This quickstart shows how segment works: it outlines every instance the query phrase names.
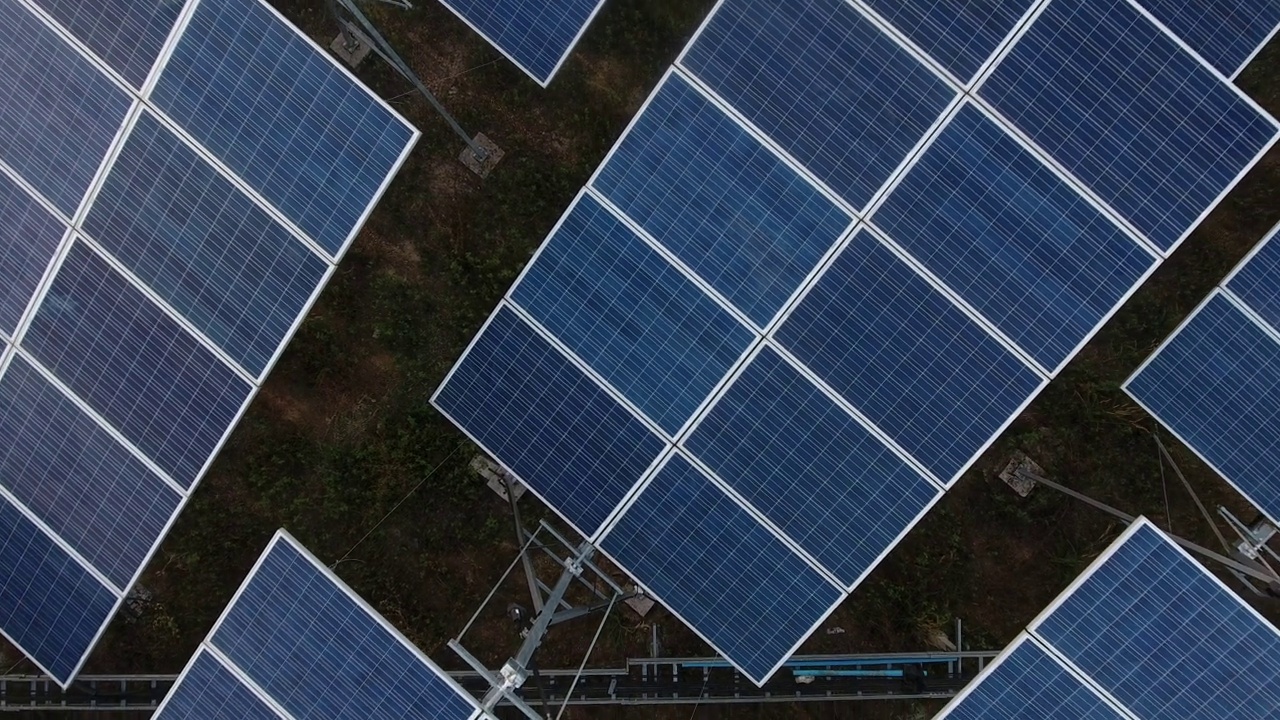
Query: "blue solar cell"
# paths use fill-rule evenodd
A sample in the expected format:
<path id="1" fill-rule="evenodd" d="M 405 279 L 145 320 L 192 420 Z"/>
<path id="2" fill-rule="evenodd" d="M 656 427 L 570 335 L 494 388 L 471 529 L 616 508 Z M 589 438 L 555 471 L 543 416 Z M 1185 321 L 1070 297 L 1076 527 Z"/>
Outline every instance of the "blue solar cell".
<path id="1" fill-rule="evenodd" d="M 989 674 L 980 680 L 969 694 L 948 707 L 938 718 L 952 720 L 1123 720 L 1122 716 L 1033 641 L 1025 640 L 1018 642 Z"/>
<path id="2" fill-rule="evenodd" d="M 681 77 L 674 73 L 652 100 L 595 179 L 592 185 L 761 327 L 766 326 L 848 226 L 851 218 Z"/>
<path id="3" fill-rule="evenodd" d="M 1276 440 L 1280 435 L 1280 346 L 1222 295 L 1216 294 L 1126 385 L 1126 390 L 1273 518 L 1280 518 L 1280 484 L 1274 471 L 1280 461 Z"/>
<path id="4" fill-rule="evenodd" d="M 149 553 L 182 498 L 18 356 L 0 379 L 0 436 L 7 439 L 0 447 L 0 484 L 120 588 L 126 587 Z"/>
<path id="5" fill-rule="evenodd" d="M 1153 257 L 974 106 L 965 104 L 872 217 L 873 222 L 1051 372 L 1059 366 L 1156 262 Z"/>
<path id="6" fill-rule="evenodd" d="M 515 301 L 659 425 L 674 435 L 757 337 L 589 195 L 584 195 L 572 208 L 510 295 Z"/>
<path id="7" fill-rule="evenodd" d="M 234 718 L 246 720 L 276 720 L 280 717 L 214 657 L 202 649 L 178 683 L 171 689 L 162 709 L 154 716 L 152 720 L 206 720 L 210 718 Z"/>
<path id="8" fill-rule="evenodd" d="M 180 484 L 190 487 L 232 423 L 250 393 L 252 387 L 83 244 L 71 247 L 21 345 Z"/>
<path id="9" fill-rule="evenodd" d="M 1280 710 L 1280 634 L 1151 526 L 1145 523 L 1031 631 L 1047 641 L 1137 716 L 1147 720 L 1209 720 L 1275 717 Z"/>
<path id="10" fill-rule="evenodd" d="M 6 636 L 61 683 L 67 683 L 87 652 L 99 629 L 113 612 L 117 597 L 66 553 L 6 500 L 0 497 L 0 626 Z"/>
<path id="11" fill-rule="evenodd" d="M 185 3 L 172 0 L 95 0 L 91 3 L 80 0 L 32 0 L 134 86 L 140 88 L 159 55 Z"/>
<path id="12" fill-rule="evenodd" d="M 962 82 L 968 82 L 999 47 L 1032 4 L 1034 0 L 863 0 L 873 9 Z"/>
<path id="13" fill-rule="evenodd" d="M 327 720 L 414 717 L 428 719 L 470 718 L 475 708 L 404 642 L 291 543 L 282 539 L 269 548 L 209 641 L 297 720 Z"/>
<path id="14" fill-rule="evenodd" d="M 857 234 L 778 330 L 776 339 L 944 482 L 950 483 L 1041 385 L 1043 379 L 864 230 Z"/>
<path id="15" fill-rule="evenodd" d="M 1169 251 L 1277 133 L 1275 123 L 1198 62 L 1124 0 L 1054 0 L 983 83 L 979 94 L 1163 250 Z"/>
<path id="16" fill-rule="evenodd" d="M 151 94 L 151 101 L 172 118 L 330 253 L 339 253 L 406 148 L 414 139 L 414 131 L 338 68 L 258 0 L 224 0 L 199 4 Z"/>
<path id="17" fill-rule="evenodd" d="M 683 64 L 854 207 L 862 208 L 929 129 L 955 95 L 950 86 L 843 0 L 726 0 L 687 51 Z"/>
<path id="18" fill-rule="evenodd" d="M 537 81 L 544 85 L 548 83 L 603 0 L 442 0 L 443 4 L 452 10 Z"/>
<path id="19" fill-rule="evenodd" d="M 738 377 L 686 441 L 684 446 L 772 521 L 848 585 L 858 580 L 942 491 L 920 475 L 771 349 L 765 348 Z"/>
<path id="20" fill-rule="evenodd" d="M 12 336 L 24 312 L 36 291 L 67 229 L 64 225 L 41 206 L 30 195 L 0 173 L 0 216 L 5 220 L 0 225 L 0 334 Z"/>
<path id="21" fill-rule="evenodd" d="M 653 592 L 657 598 L 705 636 L 723 654 L 759 684 L 779 665 L 844 596 L 683 458 L 675 454 L 605 536 L 600 546 Z"/>
<path id="22" fill-rule="evenodd" d="M 23 6 L 15 2 L 0 3 L 0 31 L 8 39 L 0 45 L 0 65 L 6 69 L 0 78 L 0 157 L 68 216 L 75 212 L 131 105 L 131 98 Z"/>
<path id="23" fill-rule="evenodd" d="M 1141 0 L 1141 4 L 1194 50 L 1225 75 L 1232 76 L 1268 38 L 1270 34 L 1280 21 L 1280 3 L 1270 0 Z"/>
<path id="24" fill-rule="evenodd" d="M 145 113 L 136 124 L 83 225 L 87 233 L 254 376 L 263 372 L 327 272 L 329 265 L 303 245 L 150 115 Z"/>
<path id="25" fill-rule="evenodd" d="M 592 535 L 664 448 L 664 442 L 508 308 L 501 307 L 433 399 L 433 403 L 515 473 L 587 536 Z"/>
<path id="26" fill-rule="evenodd" d="M 1258 250 L 1224 286 L 1233 294 L 1274 328 L 1280 331 L 1280 241 L 1274 240 L 1274 231 L 1273 236 L 1259 246 Z"/>

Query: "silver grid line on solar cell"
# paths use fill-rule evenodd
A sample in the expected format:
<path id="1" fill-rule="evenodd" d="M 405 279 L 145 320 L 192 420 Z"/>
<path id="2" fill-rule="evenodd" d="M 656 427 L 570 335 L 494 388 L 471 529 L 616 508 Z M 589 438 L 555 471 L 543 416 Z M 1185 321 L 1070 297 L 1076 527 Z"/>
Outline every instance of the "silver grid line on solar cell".
<path id="1" fill-rule="evenodd" d="M 1011 655 L 1020 648 L 1029 644 L 1043 652 L 1056 664 L 1083 688 L 1119 715 L 1130 720 L 1139 720 L 1118 704 L 1103 691 L 1090 683 L 1085 675 L 1058 655 L 1053 649 L 1038 638 L 1024 630 L 996 657 L 985 665 L 982 671 L 962 688 L 932 720 L 945 720 L 960 708 L 969 696 L 975 694 L 991 676 L 996 674 L 1001 666 L 1008 661 Z"/>
<path id="2" fill-rule="evenodd" d="M 1018 45 L 1018 41 L 1035 26 L 1035 20 L 1047 10 L 1054 0 L 1038 0 L 1029 20 L 1019 27 L 1012 40 L 1002 47 L 969 91 L 975 101 L 1001 120 L 1003 125 L 1025 144 L 1033 147 L 1059 174 L 1071 177 L 1077 188 L 1094 202 L 1107 210 L 1107 214 L 1128 231 L 1145 240 L 1147 236 L 1111 205 L 1086 187 L 1085 183 L 1054 159 L 1049 154 L 983 98 L 979 94 L 983 86 L 999 68 L 1000 64 Z M 1274 132 L 1269 141 L 1234 177 L 1188 226 L 1167 252 L 1156 249 L 1165 258 L 1169 257 L 1240 182 L 1280 139 L 1280 132 Z M 1215 76 L 1242 101 L 1280 131 L 1280 121 L 1263 108 L 1260 104 L 1187 46 L 1185 42 L 1159 23 L 1154 23 L 1160 34 L 1176 44 L 1202 68 Z M 1150 21 L 1150 14 L 1134 0 L 1119 0 L 1132 7 Z"/>
<path id="3" fill-rule="evenodd" d="M 58 533 L 32 511 L 6 488 L 0 485 L 0 499 L 12 506 L 56 544 L 60 549 L 74 560 L 89 574 L 114 595 L 122 599 L 126 594 L 125 589 L 120 587 L 99 570 L 79 551 L 72 546 Z"/>
<path id="4" fill-rule="evenodd" d="M 365 600 L 315 555 L 284 529 L 278 529 L 220 614 L 174 684 L 175 689 L 195 664 L 201 652 L 207 652 L 232 673 L 261 700 L 265 702 L 283 718 L 292 718 L 291 714 L 284 708 L 243 669 L 215 645 L 215 636 L 253 581 L 270 554 L 279 544 L 284 543 L 295 551 L 342 594 L 344 598 L 360 609 L 400 645 L 431 670 L 474 707 L 472 718 L 480 717 L 481 711 L 470 694 Z M 154 713 L 154 717 L 162 717 L 163 710 L 173 695 L 172 690 Z"/>
<path id="5" fill-rule="evenodd" d="M 256 394 L 261 381 L 269 373 L 334 272 L 337 259 L 342 256 L 415 145 L 419 134 L 380 98 L 266 3 L 258 3 L 329 62 L 409 131 L 411 138 L 335 256 L 324 253 L 312 239 L 168 116 L 142 100 L 159 76 L 200 2 L 188 0 L 142 92 L 131 87 L 114 71 L 38 8 L 22 5 L 134 101 L 72 218 L 63 213 L 12 168 L 0 162 L 0 171 L 68 228 L 12 338 L 17 347 L 6 347 L 0 367 L 0 378 L 19 356 L 130 454 L 182 498 L 130 581 L 122 590 L 105 578 L 100 571 L 13 495 L 1 487 L 0 494 L 82 567 L 117 596 L 116 605 L 88 648 L 93 649 L 128 591 L 148 564 L 197 485 L 222 448 Z M 252 375 L 173 307 L 95 241 L 76 229 L 82 224 L 144 109 L 224 180 L 327 265 L 327 269 L 260 374 Z M 43 302 L 63 262 L 79 235 L 79 241 L 188 335 L 246 383 L 250 390 L 199 470 L 190 491 L 182 486 L 22 347 L 22 339 Z M 87 659 L 88 650 L 65 682 L 69 682 Z M 29 653 L 13 637 L 8 638 L 31 658 Z M 64 683 L 37 660 L 42 670 Z"/>
<path id="6" fill-rule="evenodd" d="M 1233 72 L 1228 79 L 1233 83 L 1238 79 L 1240 75 L 1256 58 L 1276 36 L 1280 29 L 1280 24 L 1276 24 L 1262 42 L 1256 47 L 1252 51 Z"/>
<path id="7" fill-rule="evenodd" d="M 1247 491 L 1229 474 L 1179 431 L 1163 420 L 1159 413 L 1130 389 L 1130 384 L 1177 339 L 1182 332 L 1196 320 L 1210 303 L 1217 298 L 1222 298 L 1280 346 L 1280 331 L 1270 326 L 1234 294 L 1219 285 L 1175 328 L 1121 385 L 1127 396 L 1156 420 L 1185 447 L 1193 453 L 1255 508 L 1269 518 L 1272 523 L 1280 524 L 1280 518 L 1253 497 L 1253 493 Z"/>
<path id="8" fill-rule="evenodd" d="M 1127 0 L 1138 12 L 1176 42 L 1184 51 L 1208 68 L 1226 84 L 1233 86 L 1235 77 L 1243 67 L 1238 68 L 1229 76 L 1225 74 L 1195 49 L 1177 33 L 1157 17 L 1137 0 Z M 1262 44 L 1254 50 L 1254 55 L 1262 49 Z M 1276 28 L 1272 28 L 1271 34 L 1275 33 Z"/>
<path id="9" fill-rule="evenodd" d="M 176 679 L 170 691 L 153 712 L 153 717 L 159 718 L 175 696 L 173 690 L 179 687 L 191 674 L 193 670 L 202 657 L 207 657 L 217 664 L 221 669 L 229 673 L 246 689 L 271 712 L 283 720 L 293 720 L 293 717 L 262 689 L 244 670 L 240 668 L 221 651 L 209 644 L 207 639 L 198 646 L 196 651 Z"/>

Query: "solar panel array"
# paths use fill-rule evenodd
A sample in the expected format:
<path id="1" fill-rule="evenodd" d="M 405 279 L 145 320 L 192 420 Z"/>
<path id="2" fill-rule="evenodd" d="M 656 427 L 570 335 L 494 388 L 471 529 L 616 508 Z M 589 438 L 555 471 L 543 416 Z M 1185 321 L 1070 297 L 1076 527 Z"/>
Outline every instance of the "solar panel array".
<path id="1" fill-rule="evenodd" d="M 426 720 L 468 720 L 481 714 L 473 698 L 283 529 L 277 533 L 153 717 L 166 720 L 212 720 L 231 717 L 294 720 L 368 720 L 378 718 L 412 718 Z"/>
<path id="2" fill-rule="evenodd" d="M 1277 122 L 1136 7 L 1121 0 L 982 3 L 990 12 L 949 3 L 883 4 L 884 16 L 843 0 L 723 0 L 708 18 L 438 390 L 434 405 L 748 676 L 762 684 L 959 477 L 1215 203 L 1277 139 Z"/>
<path id="3" fill-rule="evenodd" d="M 1274 522 L 1280 521 L 1280 480 L 1274 471 L 1280 464 L 1280 451 L 1274 440 L 1280 433 L 1280 241 L 1276 241 L 1278 225 L 1124 384 L 1125 391 Z"/>
<path id="4" fill-rule="evenodd" d="M 418 137 L 416 131 L 265 4 L 255 0 L 137 2 L 0 2 L 0 28 L 9 39 L 0 50 L 0 208 L 0 438 L 0 631 L 64 686 L 78 670 L 386 186 Z"/>
<path id="5" fill-rule="evenodd" d="M 547 87 L 606 0 L 440 0 L 443 4 L 541 86 Z"/>
<path id="6" fill-rule="evenodd" d="M 1070 718 L 1150 720 L 1214 720 L 1231 717 L 1273 718 L 1280 710 L 1280 632 L 1143 517 L 1139 519 L 1029 627 L 1025 634 L 937 717 L 960 720 Z"/>

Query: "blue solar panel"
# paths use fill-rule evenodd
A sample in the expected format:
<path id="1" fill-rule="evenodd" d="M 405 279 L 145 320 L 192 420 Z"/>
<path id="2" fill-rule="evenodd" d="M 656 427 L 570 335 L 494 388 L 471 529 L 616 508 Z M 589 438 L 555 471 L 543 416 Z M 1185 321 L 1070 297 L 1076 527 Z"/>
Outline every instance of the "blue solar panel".
<path id="1" fill-rule="evenodd" d="M 968 82 L 1001 44 L 1032 4 L 1032 0 L 864 0 L 864 2 L 937 61 L 962 82 Z"/>
<path id="2" fill-rule="evenodd" d="M 361 720 L 410 717 L 428 720 L 464 720 L 475 715 L 475 705 L 400 634 L 359 600 L 312 556 L 285 535 L 278 535 L 206 642 L 220 651 L 263 691 L 297 720 Z"/>
<path id="3" fill-rule="evenodd" d="M 1170 250 L 1276 135 L 1276 124 L 1230 86 L 1222 82 L 1124 0 L 1054 0 L 984 82 L 979 94 L 1164 251 Z"/>
<path id="4" fill-rule="evenodd" d="M 85 651 L 114 610 L 118 597 L 74 560 L 4 498 L 0 498 L 0 579 L 0 627 L 6 637 L 55 678 L 69 678 L 79 666 Z"/>
<path id="5" fill-rule="evenodd" d="M 440 0 L 449 8 L 536 81 L 544 86 L 548 84 L 572 49 L 580 35 L 604 0 Z"/>
<path id="6" fill-rule="evenodd" d="M 60 268 L 21 345 L 180 484 L 191 486 L 231 425 L 252 387 L 82 243 L 75 243 Z"/>
<path id="7" fill-rule="evenodd" d="M 258 0 L 222 0 L 200 3 L 164 69 L 150 99 L 332 255 L 339 254 L 415 135 L 413 130 Z"/>
<path id="8" fill-rule="evenodd" d="M 435 396 L 432 402 L 587 536 L 592 535 L 664 448 L 666 443 L 531 328 L 506 306 L 499 309 Z"/>
<path id="9" fill-rule="evenodd" d="M 761 684 L 844 595 L 839 591 L 677 453 L 653 479 L 602 540 L 601 547 L 752 679 Z"/>
<path id="10" fill-rule="evenodd" d="M 963 720 L 1123 720 L 1123 716 L 1038 645 L 1024 635 L 1010 647 L 988 674 L 975 681 L 970 691 L 950 704 L 935 720 Z"/>
<path id="11" fill-rule="evenodd" d="M 671 74 L 591 184 L 762 328 L 769 323 L 850 223 L 849 217 L 678 74 Z"/>
<path id="12" fill-rule="evenodd" d="M 973 105 L 965 104 L 872 217 L 872 221 L 1048 370 L 1053 372 L 1098 325 L 1157 260 Z"/>
<path id="13" fill-rule="evenodd" d="M 1280 518 L 1280 484 L 1274 472 L 1280 461 L 1276 438 L 1280 436 L 1280 345 L 1224 296 L 1216 293 L 1126 384 L 1125 390 L 1204 458 L 1272 518 Z"/>
<path id="14" fill-rule="evenodd" d="M 83 225 L 87 233 L 254 376 L 261 375 L 331 266 L 290 234 L 155 119 L 145 112 L 138 120 Z"/>
<path id="15" fill-rule="evenodd" d="M 1273 328 L 1280 331 L 1280 241 L 1274 241 L 1277 231 L 1273 230 L 1270 236 L 1262 242 L 1257 250 L 1238 270 L 1224 286 Z"/>
<path id="16" fill-rule="evenodd" d="M 1141 0 L 1140 4 L 1216 68 L 1228 77 L 1233 76 L 1267 39 L 1280 21 L 1280 4 L 1272 0 Z"/>
<path id="17" fill-rule="evenodd" d="M 865 231 L 859 231 L 781 326 L 775 338 L 946 484 L 952 482 L 1042 384 L 1044 379 Z"/>
<path id="18" fill-rule="evenodd" d="M 144 562 L 182 498 L 21 358 L 17 356 L 0 379 L 0 438 L 0 484 L 120 588 L 126 587 Z"/>
<path id="19" fill-rule="evenodd" d="M 0 29 L 7 41 L 0 43 L 0 65 L 5 68 L 0 81 L 0 158 L 68 216 L 74 213 L 118 131 L 133 100 L 18 2 L 0 2 Z"/>
<path id="20" fill-rule="evenodd" d="M 95 0 L 89 3 L 82 0 L 32 0 L 134 86 L 140 88 L 146 79 L 184 6 L 184 2 L 173 0 Z"/>
<path id="21" fill-rule="evenodd" d="M 512 292 L 510 297 L 665 430 L 675 435 L 757 337 L 593 198 L 585 194 L 572 207 Z"/>
<path id="22" fill-rule="evenodd" d="M 197 654 L 178 682 L 171 690 L 160 710 L 153 716 L 153 720 L 207 720 L 213 718 L 233 718 L 245 720 L 276 720 L 280 717 L 224 666 L 209 653 L 202 649 Z"/>
<path id="23" fill-rule="evenodd" d="M 0 216 L 5 219 L 0 225 L 0 334 L 12 337 L 23 313 L 32 299 L 66 231 L 66 227 L 9 178 L 0 173 Z"/>
<path id="24" fill-rule="evenodd" d="M 681 63 L 855 208 L 864 207 L 878 189 L 936 121 L 955 94 L 949 85 L 843 0 L 726 0 L 689 48 Z"/>
<path id="25" fill-rule="evenodd" d="M 765 348 L 745 369 L 685 442 L 685 447 L 849 586 L 858 581 L 942 491 L 909 466 L 771 349 Z"/>
<path id="26" fill-rule="evenodd" d="M 1280 714 L 1280 634 L 1146 521 L 1140 521 L 1132 535 L 1074 589 L 1031 629 L 1143 720 L 1219 720 L 1223 718 L 1270 718 Z"/>

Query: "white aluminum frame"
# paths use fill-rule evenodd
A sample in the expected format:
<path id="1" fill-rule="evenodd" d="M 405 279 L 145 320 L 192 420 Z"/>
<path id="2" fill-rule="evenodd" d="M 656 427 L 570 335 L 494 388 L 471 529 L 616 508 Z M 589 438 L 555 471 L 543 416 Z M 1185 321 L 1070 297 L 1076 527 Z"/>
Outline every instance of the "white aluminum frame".
<path id="1" fill-rule="evenodd" d="M 220 0 L 187 0 L 142 88 L 135 88 L 30 0 L 17 1 L 61 38 L 65 43 L 134 100 L 73 217 L 66 216 L 7 165 L 0 163 L 0 170 L 67 227 L 58 249 L 49 264 L 13 338 L 4 338 L 14 346 L 3 353 L 0 376 L 19 355 L 144 465 L 180 496 L 176 508 L 125 588 L 116 588 L 106 577 L 2 486 L 0 496 L 15 506 L 119 599 L 68 678 L 57 678 L 1 626 L 0 633 L 64 689 L 75 679 L 126 597 L 155 556 L 169 531 L 261 388 L 264 381 L 307 316 L 373 210 L 422 136 L 403 116 L 359 80 L 350 71 L 263 0 L 256 2 L 295 34 L 411 132 L 409 140 L 336 254 L 329 254 L 294 223 L 159 109 L 151 105 L 148 98 L 201 3 Z M 80 229 L 136 122 L 146 111 L 293 237 L 327 264 L 327 269 L 261 373 L 255 376 L 240 365 Z M 178 483 L 21 347 L 21 341 L 77 237 L 127 281 L 244 381 L 249 390 L 242 404 L 188 488 Z"/>
<path id="2" fill-rule="evenodd" d="M 377 623 L 387 634 L 448 685 L 474 708 L 469 720 L 479 718 L 482 711 L 475 698 L 396 628 L 383 616 L 286 530 L 278 529 L 271 539 L 180 675 L 165 700 L 157 709 L 153 717 L 161 718 L 165 707 L 201 654 L 208 653 L 233 674 L 281 717 L 291 719 L 291 715 L 241 668 L 228 657 L 214 642 L 215 635 L 245 591 L 255 579 L 266 558 L 282 543 L 290 547 L 308 561 L 314 569 L 323 576 L 351 602 Z"/>

